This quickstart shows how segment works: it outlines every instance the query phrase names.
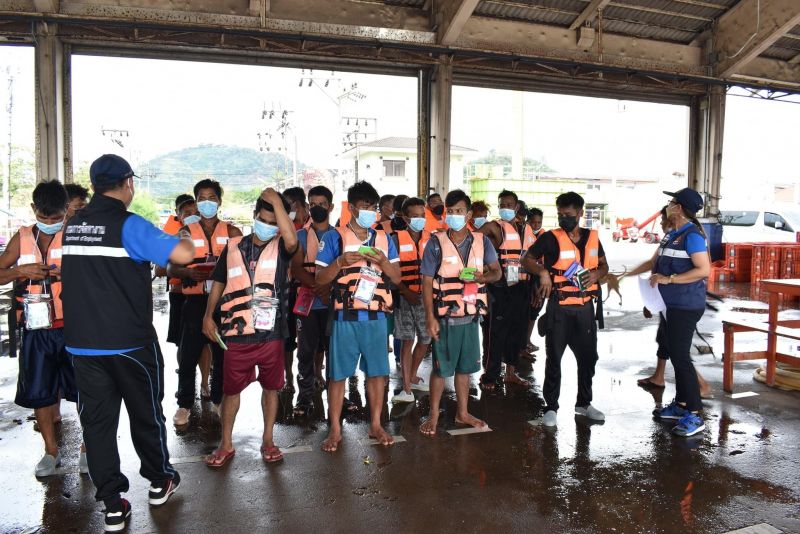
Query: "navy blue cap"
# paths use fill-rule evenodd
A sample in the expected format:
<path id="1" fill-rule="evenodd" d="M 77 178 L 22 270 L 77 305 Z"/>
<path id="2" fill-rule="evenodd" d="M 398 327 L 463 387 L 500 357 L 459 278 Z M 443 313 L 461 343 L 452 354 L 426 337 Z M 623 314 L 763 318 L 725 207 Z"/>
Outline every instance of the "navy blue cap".
<path id="1" fill-rule="evenodd" d="M 675 192 L 662 191 L 663 193 L 674 198 L 675 201 L 685 209 L 693 214 L 697 213 L 703 207 L 703 200 L 701 195 L 696 191 L 690 188 L 685 188 Z"/>
<path id="2" fill-rule="evenodd" d="M 109 185 L 133 177 L 134 173 L 130 165 L 126 160 L 119 156 L 114 154 L 104 154 L 93 162 L 90 168 L 90 180 L 93 185 Z"/>

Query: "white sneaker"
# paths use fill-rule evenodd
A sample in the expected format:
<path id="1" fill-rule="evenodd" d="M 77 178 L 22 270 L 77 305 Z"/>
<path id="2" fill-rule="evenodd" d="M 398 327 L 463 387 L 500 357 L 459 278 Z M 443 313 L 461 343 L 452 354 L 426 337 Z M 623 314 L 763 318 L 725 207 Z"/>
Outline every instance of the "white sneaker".
<path id="1" fill-rule="evenodd" d="M 188 425 L 189 421 L 189 417 L 190 413 L 188 409 L 183 408 L 179 408 L 176 412 L 173 418 L 173 422 L 175 426 L 183 426 Z"/>
<path id="2" fill-rule="evenodd" d="M 81 452 L 79 458 L 79 463 L 78 465 L 79 469 L 79 473 L 84 474 L 89 474 L 88 462 L 86 452 Z"/>
<path id="3" fill-rule="evenodd" d="M 554 410 L 549 410 L 542 417 L 541 421 L 544 426 L 551 427 L 555 427 L 557 424 L 557 414 Z"/>
<path id="4" fill-rule="evenodd" d="M 54 475 L 61 462 L 61 456 L 58 452 L 57 455 L 53 456 L 49 454 L 45 454 L 41 460 L 38 463 L 35 469 L 35 477 L 46 477 Z"/>
<path id="5" fill-rule="evenodd" d="M 431 391 L 429 385 L 421 381 L 418 383 L 412 383 L 410 387 L 411 390 L 414 390 L 423 392 L 427 392 Z"/>
<path id="6" fill-rule="evenodd" d="M 592 420 L 597 421 L 605 421 L 605 415 L 600 411 L 595 408 L 591 405 L 585 407 L 575 407 L 575 414 L 584 416 Z"/>
<path id="7" fill-rule="evenodd" d="M 415 397 L 412 393 L 408 393 L 402 390 L 398 393 L 392 397 L 392 403 L 411 403 L 415 401 Z"/>

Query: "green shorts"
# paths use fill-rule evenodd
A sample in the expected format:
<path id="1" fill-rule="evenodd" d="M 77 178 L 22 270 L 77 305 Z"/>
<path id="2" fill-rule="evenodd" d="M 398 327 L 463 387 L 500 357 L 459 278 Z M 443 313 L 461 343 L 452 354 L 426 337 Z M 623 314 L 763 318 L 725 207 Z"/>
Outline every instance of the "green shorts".
<path id="1" fill-rule="evenodd" d="M 433 341 L 432 349 L 433 368 L 440 377 L 446 378 L 458 374 L 472 374 L 481 371 L 481 345 L 479 337 L 479 325 L 477 321 L 462 325 L 448 325 L 446 320 L 440 320 L 439 341 Z"/>

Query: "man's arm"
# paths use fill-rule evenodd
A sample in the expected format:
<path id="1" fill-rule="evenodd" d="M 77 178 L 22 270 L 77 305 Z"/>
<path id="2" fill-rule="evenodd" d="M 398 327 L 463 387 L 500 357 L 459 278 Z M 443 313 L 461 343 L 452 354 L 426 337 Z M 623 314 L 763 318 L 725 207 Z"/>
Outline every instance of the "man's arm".
<path id="1" fill-rule="evenodd" d="M 4 285 L 12 282 L 18 279 L 42 280 L 49 275 L 49 266 L 35 263 L 31 264 L 16 266 L 20 253 L 19 233 L 16 233 L 9 242 L 4 252 L 0 257 L 0 285 Z"/>
<path id="2" fill-rule="evenodd" d="M 208 297 L 207 305 L 203 319 L 202 331 L 205 336 L 212 341 L 216 341 L 217 326 L 213 319 L 213 314 L 216 309 L 225 287 L 225 284 L 215 280 Z"/>
<path id="3" fill-rule="evenodd" d="M 487 236 L 495 249 L 499 249 L 502 244 L 503 239 L 502 236 L 502 232 L 499 224 L 495 221 L 490 221 L 483 226 L 479 229 L 477 231 Z"/>
<path id="4" fill-rule="evenodd" d="M 502 276 L 502 272 L 500 267 L 499 262 L 495 262 L 488 265 L 486 272 L 475 272 L 475 281 L 482 284 L 492 283 L 496 282 L 500 280 Z"/>
<path id="5" fill-rule="evenodd" d="M 291 264 L 291 273 L 294 278 L 298 280 L 303 287 L 312 288 L 315 286 L 315 277 L 303 267 L 305 256 L 302 247 L 298 247 L 298 249 L 292 257 Z"/>
<path id="6" fill-rule="evenodd" d="M 440 326 L 434 312 L 433 297 L 433 291 L 432 284 L 433 278 L 429 276 L 422 276 L 423 304 L 426 316 L 426 325 L 428 333 L 432 339 L 438 341 L 439 337 Z"/>
<path id="7" fill-rule="evenodd" d="M 284 248 L 289 254 L 294 255 L 297 250 L 298 245 L 297 234 L 293 223 L 289 217 L 283 205 L 283 198 L 272 188 L 267 188 L 261 193 L 261 198 L 265 201 L 270 203 L 273 207 L 280 233 L 284 243 Z"/>

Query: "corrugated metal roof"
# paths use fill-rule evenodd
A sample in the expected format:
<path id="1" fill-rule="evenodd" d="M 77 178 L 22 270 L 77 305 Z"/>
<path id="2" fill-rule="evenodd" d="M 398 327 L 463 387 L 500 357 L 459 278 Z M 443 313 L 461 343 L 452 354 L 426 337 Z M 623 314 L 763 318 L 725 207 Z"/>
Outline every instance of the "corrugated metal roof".
<path id="1" fill-rule="evenodd" d="M 384 0 L 385 3 L 391 5 L 396 5 L 410 7 L 422 8 L 424 5 L 426 0 Z"/>
<path id="2" fill-rule="evenodd" d="M 613 0 L 612 5 L 620 4 L 635 6 L 646 9 L 650 9 L 683 15 L 687 18 L 694 17 L 702 17 L 711 20 L 718 17 L 728 9 L 728 6 L 722 5 L 718 5 L 715 7 L 708 7 L 709 3 L 704 1 L 701 5 L 683 3 L 672 0 Z"/>
<path id="3" fill-rule="evenodd" d="M 604 28 L 606 32 L 642 38 L 652 39 L 680 43 L 689 43 L 697 36 L 699 32 L 694 32 L 642 24 L 626 21 L 604 19 Z"/>
<path id="4" fill-rule="evenodd" d="M 475 11 L 475 15 L 524 21 L 562 26 L 569 26 L 579 14 L 584 3 L 580 0 L 548 0 L 543 6 L 544 0 L 529 5 L 525 2 L 517 2 L 511 3 L 494 0 L 483 0 L 478 5 Z"/>
<path id="5" fill-rule="evenodd" d="M 800 54 L 800 50 L 796 49 L 792 49 L 776 46 L 771 46 L 765 51 L 761 54 L 761 56 L 773 59 L 777 59 L 787 61 L 797 56 Z"/>
<path id="6" fill-rule="evenodd" d="M 636 23 L 642 23 L 659 27 L 665 27 L 677 30 L 696 32 L 704 30 L 710 23 L 710 21 L 692 19 L 675 16 L 649 12 L 640 11 L 624 6 L 616 4 L 612 4 L 605 8 L 603 12 L 603 17 L 606 21 L 612 19 Z"/>

